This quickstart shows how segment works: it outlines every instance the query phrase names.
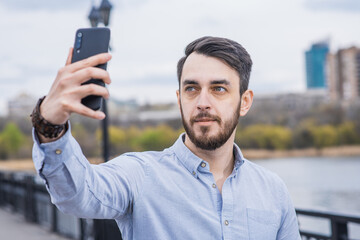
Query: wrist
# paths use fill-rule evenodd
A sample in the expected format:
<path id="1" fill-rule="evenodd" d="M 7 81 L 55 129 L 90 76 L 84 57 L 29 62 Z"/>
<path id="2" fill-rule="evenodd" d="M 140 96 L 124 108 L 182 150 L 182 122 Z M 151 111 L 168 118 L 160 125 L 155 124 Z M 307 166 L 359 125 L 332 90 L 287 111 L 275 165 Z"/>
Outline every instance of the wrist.
<path id="1" fill-rule="evenodd" d="M 40 98 L 38 102 L 31 115 L 32 123 L 35 130 L 41 142 L 49 142 L 54 141 L 60 138 L 66 131 L 68 127 L 68 123 L 62 124 L 54 124 L 48 121 L 41 115 L 40 110 L 40 106 L 44 99 L 45 99 L 45 95 L 44 97 Z"/>

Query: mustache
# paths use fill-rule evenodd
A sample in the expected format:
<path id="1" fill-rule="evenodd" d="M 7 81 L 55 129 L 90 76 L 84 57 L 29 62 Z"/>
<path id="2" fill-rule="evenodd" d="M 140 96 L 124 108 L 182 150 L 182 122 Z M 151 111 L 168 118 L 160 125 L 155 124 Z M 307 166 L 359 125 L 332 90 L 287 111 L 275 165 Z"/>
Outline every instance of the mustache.
<path id="1" fill-rule="evenodd" d="M 205 119 L 211 121 L 215 121 L 219 123 L 221 123 L 221 118 L 215 115 L 213 115 L 207 112 L 202 112 L 200 113 L 195 116 L 190 118 L 190 121 L 192 125 L 194 122 L 198 122 L 203 120 Z"/>

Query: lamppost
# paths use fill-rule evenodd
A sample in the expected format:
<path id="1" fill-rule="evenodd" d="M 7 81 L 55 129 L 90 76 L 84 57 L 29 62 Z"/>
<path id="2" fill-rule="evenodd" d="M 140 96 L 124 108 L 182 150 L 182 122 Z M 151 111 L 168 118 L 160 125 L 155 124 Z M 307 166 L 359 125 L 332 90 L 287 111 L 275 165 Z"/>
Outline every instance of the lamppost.
<path id="1" fill-rule="evenodd" d="M 119 230 L 115 221 L 113 220 L 104 220 L 94 219 L 94 240 L 99 240 L 122 239 L 121 234 Z M 112 8 L 112 4 L 107 0 L 102 0 L 102 1 L 99 7 L 95 7 L 93 2 L 91 10 L 88 16 L 88 18 L 92 27 L 98 27 L 99 23 L 103 23 L 106 28 L 109 24 L 110 14 Z M 102 121 L 103 135 L 103 158 L 105 162 L 109 159 L 108 122 L 108 117 L 106 100 L 103 98 L 102 105 L 102 110 L 106 116 Z"/>
<path id="2" fill-rule="evenodd" d="M 90 21 L 92 27 L 97 27 L 99 23 L 103 23 L 106 27 L 107 26 L 109 25 L 110 13 L 112 8 L 112 4 L 107 0 L 102 0 L 102 1 L 99 7 L 98 8 L 93 5 L 88 17 Z"/>
<path id="3" fill-rule="evenodd" d="M 112 4 L 107 0 L 103 0 L 98 8 L 93 5 L 91 10 L 88 16 L 88 18 L 92 27 L 97 27 L 99 23 L 103 23 L 105 27 L 109 25 L 110 13 L 112 8 Z M 106 115 L 105 119 L 102 120 L 103 136 L 103 158 L 105 162 L 109 160 L 109 152 L 108 121 L 107 104 L 105 99 L 103 99 L 102 104 L 102 110 L 105 114 Z"/>

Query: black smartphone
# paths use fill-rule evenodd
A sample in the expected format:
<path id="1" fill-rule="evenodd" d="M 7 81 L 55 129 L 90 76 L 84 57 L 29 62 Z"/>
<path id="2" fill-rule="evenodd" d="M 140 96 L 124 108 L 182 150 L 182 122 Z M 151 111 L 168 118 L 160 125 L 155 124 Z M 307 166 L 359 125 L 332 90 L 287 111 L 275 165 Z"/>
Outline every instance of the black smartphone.
<path id="1" fill-rule="evenodd" d="M 110 28 L 83 28 L 76 31 L 76 32 L 72 58 L 72 63 L 89 57 L 97 54 L 102 53 L 108 52 L 109 47 L 110 35 Z M 82 104 L 94 110 L 100 109 L 102 102 L 102 96 L 89 95 L 82 99 Z M 82 84 L 88 84 L 92 83 L 100 85 L 105 87 L 105 83 L 100 79 L 91 79 Z M 95 66 L 107 70 L 107 63 Z"/>

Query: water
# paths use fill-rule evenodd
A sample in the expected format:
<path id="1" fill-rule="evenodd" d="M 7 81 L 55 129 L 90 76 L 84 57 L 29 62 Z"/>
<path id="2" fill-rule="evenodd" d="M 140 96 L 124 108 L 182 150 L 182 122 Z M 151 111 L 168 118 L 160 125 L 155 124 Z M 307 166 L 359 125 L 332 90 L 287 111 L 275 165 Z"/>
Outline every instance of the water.
<path id="1" fill-rule="evenodd" d="M 360 156 L 355 157 L 322 157 L 300 158 L 269 159 L 261 160 L 255 160 L 254 162 L 276 173 L 283 179 L 287 186 L 294 204 L 296 208 L 326 211 L 336 212 L 334 213 L 353 215 L 360 217 Z M 313 217 L 312 219 L 300 219 L 301 226 L 307 230 L 311 230 L 328 234 L 330 231 L 328 221 L 314 221 Z M 360 228 L 359 224 L 353 224 L 349 229 L 351 237 L 355 239 L 360 239 Z"/>

